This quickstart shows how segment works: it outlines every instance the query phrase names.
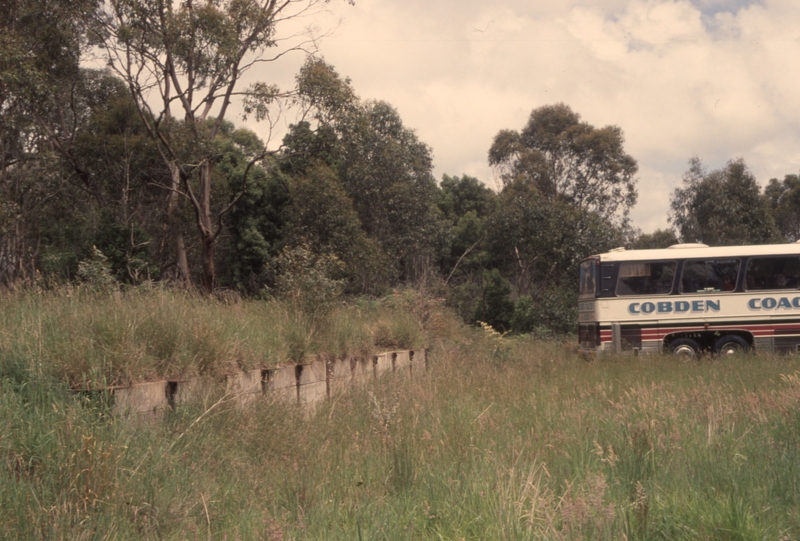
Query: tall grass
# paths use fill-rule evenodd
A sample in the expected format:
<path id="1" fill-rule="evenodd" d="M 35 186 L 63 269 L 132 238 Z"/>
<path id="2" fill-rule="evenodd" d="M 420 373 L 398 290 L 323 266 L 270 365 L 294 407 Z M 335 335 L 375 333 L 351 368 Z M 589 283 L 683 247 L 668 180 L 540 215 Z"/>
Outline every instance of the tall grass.
<path id="1" fill-rule="evenodd" d="M 135 427 L 110 417 L 106 406 L 96 395 L 69 393 L 67 385 L 22 357 L 7 357 L 0 372 L 0 511 L 0 537 L 12 539 L 264 539 L 268 540 L 525 539 L 798 539 L 800 530 L 800 358 L 763 355 L 688 363 L 661 356 L 623 357 L 587 363 L 577 356 L 571 342 L 510 338 L 460 326 L 434 303 L 395 298 L 415 319 L 432 347 L 429 370 L 412 378 L 395 373 L 342 394 L 318 407 L 313 415 L 285 404 L 263 402 L 246 409 L 224 405 L 211 411 L 193 403 L 170 414 L 163 423 Z M 362 331 L 342 322 L 343 343 L 369 343 Z M 380 303 L 347 308 L 375 324 Z M 339 338 L 313 342 L 333 348 Z M 315 336 L 335 336 L 317 327 Z"/>
<path id="2" fill-rule="evenodd" d="M 324 312 L 308 314 L 286 302 L 241 300 L 232 304 L 224 304 L 210 298 L 185 292 L 156 289 L 141 289 L 115 294 L 100 294 L 80 289 L 63 289 L 51 292 L 27 292 L 7 294 L 0 299 L 0 357 L 24 358 L 34 373 L 44 373 L 68 381 L 73 387 L 92 388 L 126 384 L 142 380 L 231 372 L 238 369 L 273 366 L 282 362 L 301 362 L 316 354 L 367 355 L 385 346 L 418 347 L 424 345 L 425 339 L 420 323 L 410 315 L 411 305 L 401 300 L 337 305 Z"/>

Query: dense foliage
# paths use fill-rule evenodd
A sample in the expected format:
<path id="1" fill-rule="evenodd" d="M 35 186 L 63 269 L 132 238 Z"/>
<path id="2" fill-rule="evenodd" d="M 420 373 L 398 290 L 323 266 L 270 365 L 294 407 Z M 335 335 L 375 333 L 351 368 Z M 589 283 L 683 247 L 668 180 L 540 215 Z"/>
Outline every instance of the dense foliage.
<path id="1" fill-rule="evenodd" d="M 671 220 L 685 242 L 702 242 L 712 245 L 762 244 L 780 240 L 774 219 L 754 177 L 742 159 L 730 161 L 721 169 L 709 173 L 698 158 L 693 158 L 683 180 L 684 188 L 676 188 L 671 203 Z"/>
<path id="2" fill-rule="evenodd" d="M 672 229 L 645 235 L 632 228 L 627 217 L 637 198 L 636 160 L 625 152 L 623 132 L 616 125 L 595 128 L 564 103 L 534 108 L 522 130 L 501 129 L 487 153 L 503 184 L 497 192 L 470 175 L 433 177 L 433 152 L 385 101 L 361 100 L 350 82 L 325 61 L 310 55 L 297 75 L 295 89 L 282 91 L 264 82 L 241 88 L 240 77 L 278 44 L 278 22 L 300 10 L 307 16 L 325 0 L 257 0 L 152 5 L 134 0 L 92 1 L 18 0 L 2 6 L 0 44 L 0 287 L 98 281 L 95 268 L 105 269 L 103 288 L 162 281 L 205 290 L 232 290 L 247 297 L 315 298 L 296 284 L 326 284 L 325 295 L 378 295 L 407 284 L 445 299 L 469 323 L 485 322 L 501 332 L 572 332 L 576 323 L 576 271 L 581 258 L 619 246 L 656 249 L 679 241 L 724 244 L 796 240 L 800 234 L 800 185 L 795 174 L 772 180 L 763 194 L 742 158 L 709 173 L 695 157 L 671 202 Z M 277 149 L 230 121 L 229 105 L 238 98 L 246 116 L 268 122 L 274 110 L 291 111 L 294 121 Z M 90 47 L 106 57 L 107 70 L 87 69 L 82 61 Z"/>

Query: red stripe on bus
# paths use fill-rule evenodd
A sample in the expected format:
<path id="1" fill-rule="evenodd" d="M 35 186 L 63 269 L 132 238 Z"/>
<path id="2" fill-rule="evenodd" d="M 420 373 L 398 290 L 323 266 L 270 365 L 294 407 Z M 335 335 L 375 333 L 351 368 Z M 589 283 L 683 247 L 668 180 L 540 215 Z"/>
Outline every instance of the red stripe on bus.
<path id="1" fill-rule="evenodd" d="M 671 334 L 690 332 L 719 331 L 743 331 L 751 333 L 755 337 L 765 337 L 777 335 L 782 336 L 786 336 L 794 330 L 800 336 L 800 322 L 796 323 L 778 324 L 759 323 L 755 323 L 744 325 L 716 325 L 707 328 L 703 325 L 695 325 L 679 327 L 672 327 L 660 328 L 656 326 L 650 327 L 635 327 L 641 333 L 641 340 L 660 340 Z M 604 329 L 600 333 L 601 342 L 612 342 L 612 331 Z"/>

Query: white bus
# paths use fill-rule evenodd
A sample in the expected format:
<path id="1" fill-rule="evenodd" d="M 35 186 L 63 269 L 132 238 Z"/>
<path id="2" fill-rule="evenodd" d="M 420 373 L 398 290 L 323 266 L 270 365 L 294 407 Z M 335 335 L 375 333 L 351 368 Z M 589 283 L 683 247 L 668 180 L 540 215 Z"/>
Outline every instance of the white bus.
<path id="1" fill-rule="evenodd" d="M 791 244 L 715 247 L 698 244 L 678 244 L 666 249 L 636 250 L 617 249 L 585 259 L 580 263 L 579 308 L 579 340 L 582 353 L 600 355 L 623 352 L 671 352 L 676 355 L 695 356 L 705 352 L 727 355 L 751 350 L 793 352 L 800 350 L 800 242 Z"/>

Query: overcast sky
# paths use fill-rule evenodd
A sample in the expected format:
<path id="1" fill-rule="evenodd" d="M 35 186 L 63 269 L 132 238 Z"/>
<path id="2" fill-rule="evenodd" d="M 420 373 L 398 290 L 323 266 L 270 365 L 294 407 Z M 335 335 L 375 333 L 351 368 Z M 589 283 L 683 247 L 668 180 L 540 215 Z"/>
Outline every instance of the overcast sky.
<path id="1" fill-rule="evenodd" d="M 625 132 L 625 150 L 639 162 L 638 203 L 632 212 L 633 224 L 647 232 L 666 227 L 670 194 L 679 185 L 689 157 L 697 154 L 711 170 L 722 166 L 730 159 L 743 157 L 762 186 L 771 178 L 800 172 L 800 4 L 792 0 L 737 1 L 709 0 L 678 1 L 616 0 L 596 1 L 542 0 L 357 0 L 354 6 L 332 0 L 328 17 L 319 24 L 337 30 L 320 43 L 320 55 L 351 81 L 360 98 L 385 100 L 397 108 L 405 125 L 433 149 L 435 176 L 468 174 L 496 187 L 496 179 L 486 157 L 493 138 L 500 129 L 521 129 L 534 108 L 563 101 L 593 126 L 617 125 Z M 302 59 L 288 61 L 279 69 L 295 71 Z"/>

